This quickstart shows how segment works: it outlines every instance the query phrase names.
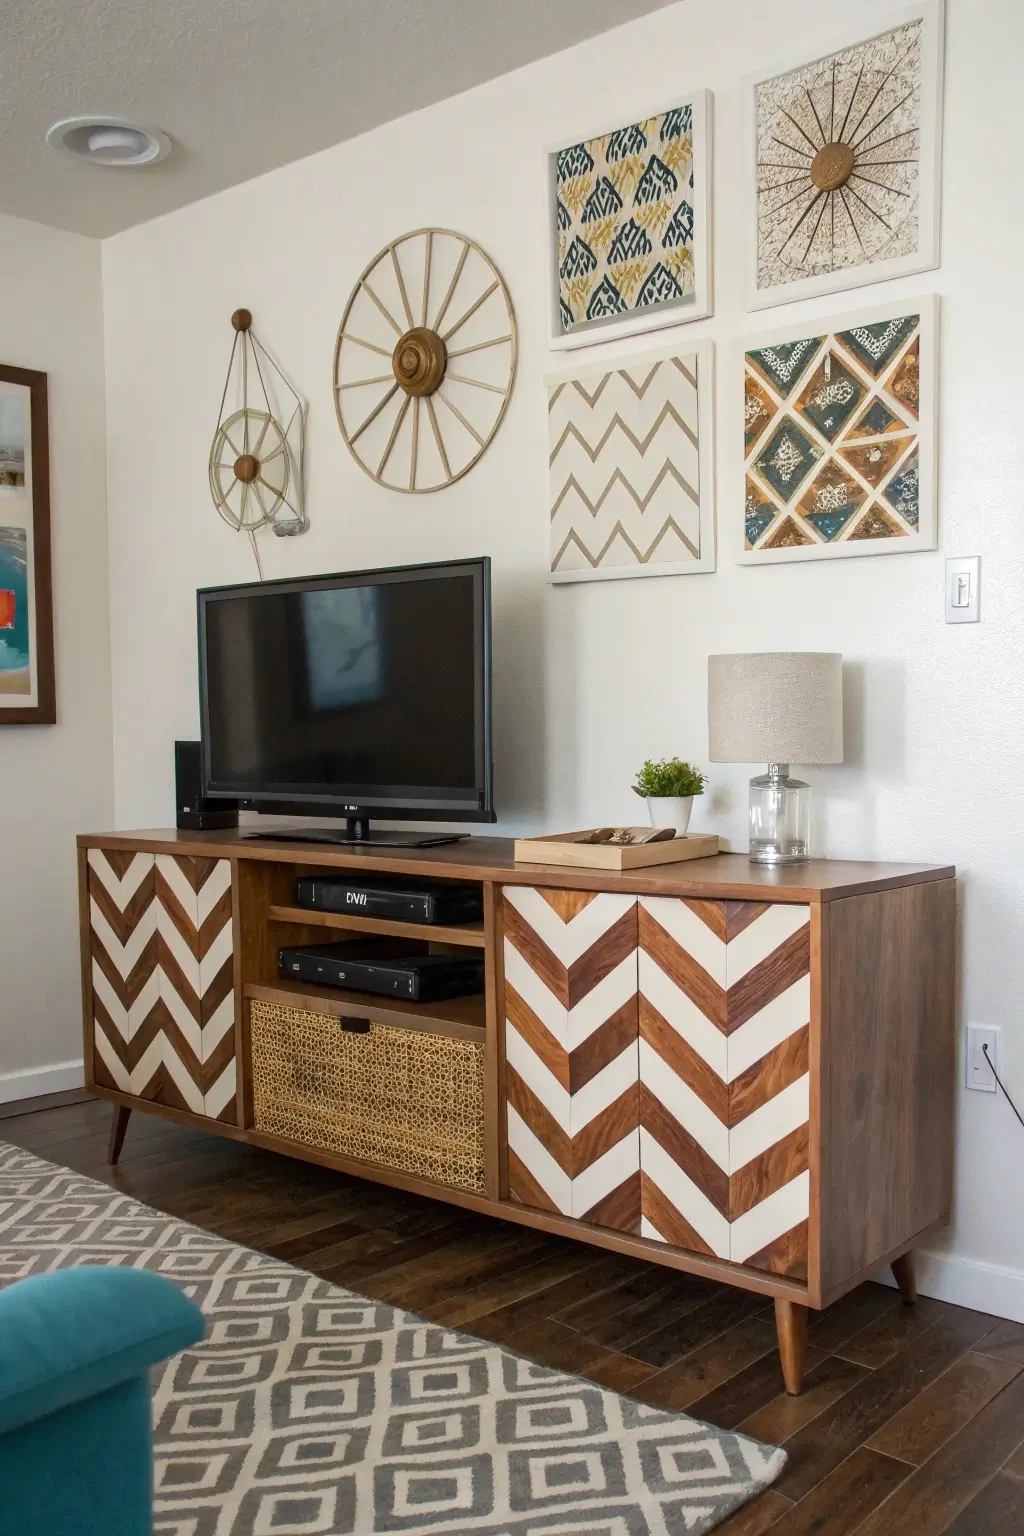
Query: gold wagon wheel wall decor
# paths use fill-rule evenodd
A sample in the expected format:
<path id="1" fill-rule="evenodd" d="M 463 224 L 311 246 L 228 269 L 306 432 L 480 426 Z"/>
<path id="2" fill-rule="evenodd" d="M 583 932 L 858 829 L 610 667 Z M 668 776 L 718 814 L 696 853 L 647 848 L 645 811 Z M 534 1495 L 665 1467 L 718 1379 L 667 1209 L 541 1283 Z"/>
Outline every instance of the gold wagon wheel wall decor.
<path id="1" fill-rule="evenodd" d="M 252 331 L 252 314 L 242 307 L 231 315 L 235 335 L 209 460 L 209 488 L 219 515 L 230 527 L 249 536 L 261 578 L 263 574 L 255 533 L 269 525 L 274 533 L 286 537 L 304 532 L 308 525 L 303 504 L 303 483 L 306 406 Z M 267 381 L 286 406 L 280 420 L 275 416 Z M 231 411 L 227 401 L 234 385 L 241 407 Z"/>
<path id="2" fill-rule="evenodd" d="M 425 228 L 403 235 L 384 248 L 366 267 L 350 297 L 339 328 L 334 359 L 335 398 L 340 430 L 355 459 L 374 480 L 392 489 L 415 494 L 439 490 L 461 478 L 477 463 L 498 430 L 511 396 L 517 364 L 517 330 L 512 303 L 501 273 L 477 243 L 451 230 Z"/>

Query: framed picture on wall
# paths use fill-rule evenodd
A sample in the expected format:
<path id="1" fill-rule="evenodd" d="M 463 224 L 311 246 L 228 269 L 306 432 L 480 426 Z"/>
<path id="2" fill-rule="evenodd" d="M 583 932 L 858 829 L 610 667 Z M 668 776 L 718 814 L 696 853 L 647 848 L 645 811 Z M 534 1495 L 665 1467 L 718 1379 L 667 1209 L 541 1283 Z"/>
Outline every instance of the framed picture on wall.
<path id="1" fill-rule="evenodd" d="M 903 299 L 835 321 L 809 321 L 745 341 L 741 356 L 745 480 L 740 563 L 757 564 L 911 552 L 936 548 L 936 359 L 937 297 Z"/>
<path id="2" fill-rule="evenodd" d="M 45 373 L 0 364 L 0 724 L 54 724 L 56 719 L 51 579 L 47 383 Z"/>
<path id="3" fill-rule="evenodd" d="M 710 176 L 711 92 L 681 92 L 674 101 L 646 115 L 604 124 L 548 150 L 544 159 L 547 232 L 549 346 L 564 349 L 618 338 L 705 317 L 712 312 Z"/>
<path id="4" fill-rule="evenodd" d="M 547 378 L 549 458 L 549 580 L 558 583 L 714 572 L 716 560 L 713 451 L 714 349 L 711 340 L 688 344 L 680 338 L 670 350 L 611 360 Z"/>
<path id="5" fill-rule="evenodd" d="M 751 159 L 748 234 L 748 308 L 760 308 L 923 271 L 938 266 L 944 10 L 942 0 L 919 0 L 917 7 L 884 19 L 877 31 L 810 61 L 803 59 L 747 77 L 744 86 L 747 145 Z"/>

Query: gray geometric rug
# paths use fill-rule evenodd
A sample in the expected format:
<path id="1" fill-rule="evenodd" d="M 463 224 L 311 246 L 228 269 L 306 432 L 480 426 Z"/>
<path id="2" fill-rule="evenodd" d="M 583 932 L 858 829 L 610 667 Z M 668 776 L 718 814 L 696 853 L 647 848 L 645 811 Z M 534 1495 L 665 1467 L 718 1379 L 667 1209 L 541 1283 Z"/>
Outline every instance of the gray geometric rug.
<path id="1" fill-rule="evenodd" d="M 786 1453 L 680 1415 L 657 1411 L 570 1375 L 543 1368 L 495 1345 L 438 1327 L 157 1212 L 95 1181 L 0 1143 L 0 1286 L 48 1270 L 85 1264 L 125 1265 L 155 1270 L 177 1282 L 208 1316 L 206 1340 L 155 1374 L 156 1531 L 161 1536 L 464 1536 L 689 1536 L 708 1531 L 779 1476 Z"/>

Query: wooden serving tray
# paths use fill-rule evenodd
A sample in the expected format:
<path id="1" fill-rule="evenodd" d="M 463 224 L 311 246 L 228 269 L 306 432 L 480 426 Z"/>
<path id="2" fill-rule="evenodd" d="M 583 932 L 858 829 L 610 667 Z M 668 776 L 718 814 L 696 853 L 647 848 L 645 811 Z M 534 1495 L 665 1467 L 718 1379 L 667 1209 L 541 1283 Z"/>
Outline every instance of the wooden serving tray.
<path id="1" fill-rule="evenodd" d="M 622 871 L 665 863 L 672 863 L 716 855 L 719 851 L 719 837 L 713 834 L 684 834 L 664 841 L 633 845 L 603 843 L 589 844 L 575 841 L 593 828 L 580 831 L 529 839 L 516 839 L 514 855 L 516 862 L 534 863 L 565 867 L 577 867 Z"/>

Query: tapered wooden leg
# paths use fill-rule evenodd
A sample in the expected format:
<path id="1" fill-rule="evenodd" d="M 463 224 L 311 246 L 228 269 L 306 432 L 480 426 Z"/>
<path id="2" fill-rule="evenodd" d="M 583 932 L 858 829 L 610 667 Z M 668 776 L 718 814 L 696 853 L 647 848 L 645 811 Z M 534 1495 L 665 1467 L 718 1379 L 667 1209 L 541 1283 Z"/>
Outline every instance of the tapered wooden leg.
<path id="1" fill-rule="evenodd" d="M 778 1343 L 783 1377 L 787 1393 L 799 1396 L 802 1390 L 807 1331 L 807 1307 L 783 1298 L 775 1298 L 775 1308 Z"/>
<path id="2" fill-rule="evenodd" d="M 914 1305 L 917 1300 L 915 1257 L 913 1252 L 909 1251 L 892 1262 L 891 1269 L 902 1296 L 903 1302 L 908 1305 Z"/>
<path id="3" fill-rule="evenodd" d="M 114 1105 L 108 1149 L 108 1163 L 113 1166 L 118 1163 L 131 1113 L 131 1108 L 119 1105 Z"/>

